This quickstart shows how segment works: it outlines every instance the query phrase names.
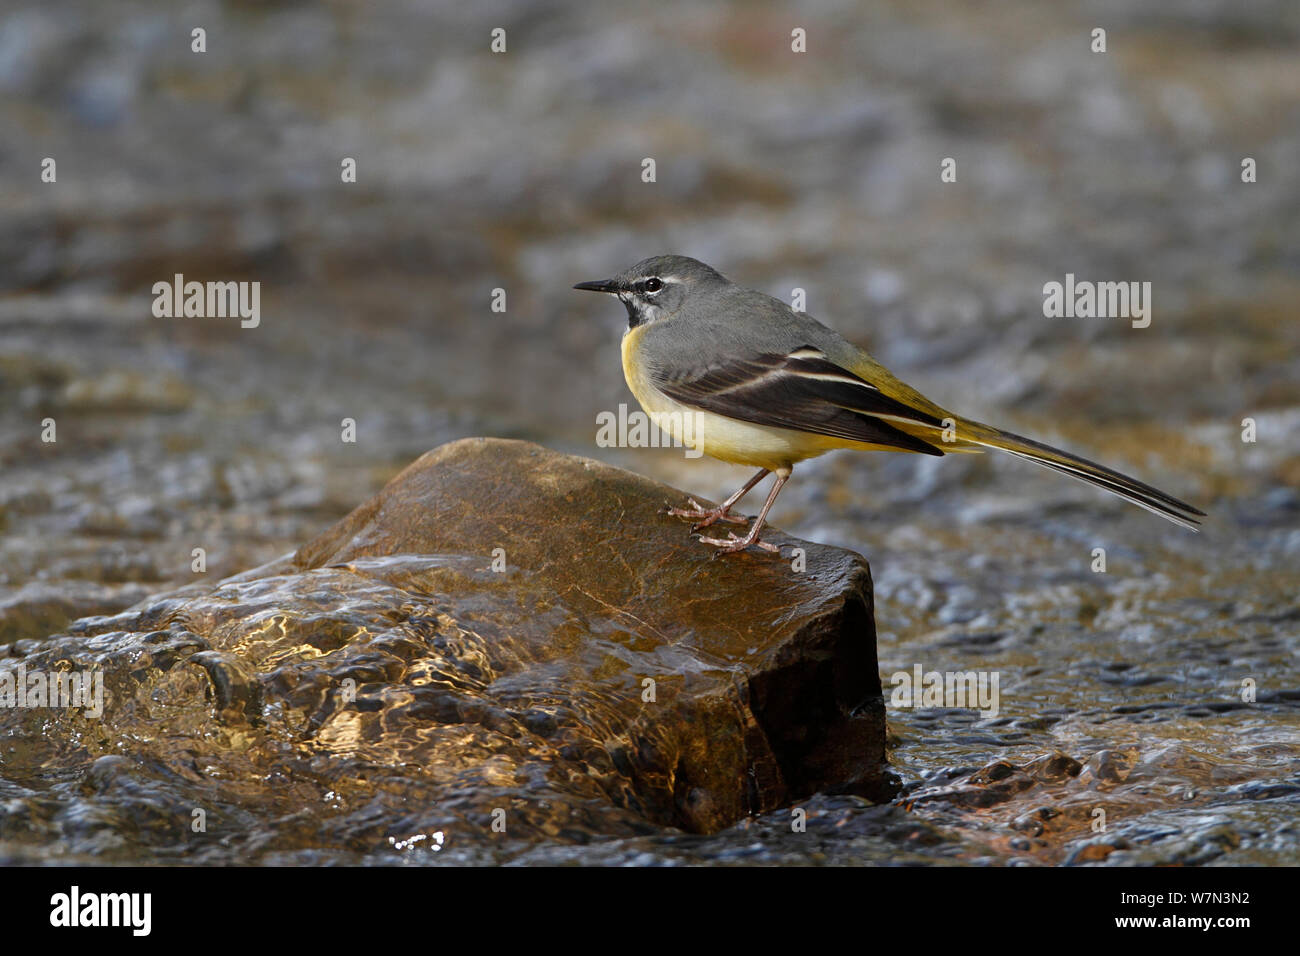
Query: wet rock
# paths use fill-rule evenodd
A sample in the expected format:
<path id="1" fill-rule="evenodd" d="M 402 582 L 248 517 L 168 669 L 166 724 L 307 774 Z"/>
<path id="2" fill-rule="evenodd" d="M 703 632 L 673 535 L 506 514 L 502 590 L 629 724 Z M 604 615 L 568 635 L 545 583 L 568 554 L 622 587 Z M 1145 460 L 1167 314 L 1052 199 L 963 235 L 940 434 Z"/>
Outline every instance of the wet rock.
<path id="1" fill-rule="evenodd" d="M 1037 787 L 1067 781 L 1078 776 L 1084 768 L 1080 762 L 1059 750 L 1036 758 L 1019 767 L 1007 760 L 998 760 L 960 777 L 938 778 L 914 790 L 909 796 L 914 804 L 943 803 L 971 809 L 988 808 L 1011 800 Z M 1042 820 L 1049 819 L 1059 811 L 1051 810 L 1021 816 L 1010 823 L 1014 829 L 1028 831 L 1035 835 L 1042 834 Z"/>
<path id="2" fill-rule="evenodd" d="M 1056 781 L 1078 776 L 1084 766 L 1072 757 L 1058 750 L 1032 760 L 1021 769 L 1043 781 Z"/>
<path id="3" fill-rule="evenodd" d="M 1065 861 L 1066 865 L 1079 865 L 1089 863 L 1103 862 L 1120 847 L 1108 842 L 1102 841 L 1083 844 L 1072 851 Z"/>
<path id="4" fill-rule="evenodd" d="M 1095 781 L 1098 786 L 1108 786 L 1121 783 L 1128 778 L 1137 756 L 1136 751 L 1130 749 L 1126 751 L 1102 750 L 1094 755 L 1083 769 L 1081 779 L 1086 782 Z"/>
<path id="5" fill-rule="evenodd" d="M 32 582 L 6 595 L 0 595 L 0 657 L 4 656 L 7 645 L 24 640 L 37 640 L 62 629 L 71 621 L 79 617 L 112 613 L 131 606 L 148 596 L 144 586 L 135 583 L 113 586 L 86 581 L 71 581 L 55 585 L 39 582 Z"/>
<path id="6" fill-rule="evenodd" d="M 75 710 L 0 711 L 0 725 L 10 733 L 44 727 L 42 744 L 6 767 L 10 781 L 52 766 L 83 775 L 109 754 L 150 767 L 135 818 L 116 821 L 144 846 L 206 860 L 328 847 L 365 853 L 416 845 L 475 857 L 541 841 L 584 842 L 599 836 L 631 836 L 669 827 L 705 833 L 824 791 L 885 798 L 883 702 L 878 679 L 869 570 L 857 554 L 771 535 L 787 556 L 752 553 L 717 559 L 660 509 L 683 493 L 627 472 L 523 442 L 471 439 L 429 451 L 346 518 L 292 555 L 210 587 L 189 587 L 113 616 L 86 619 L 30 650 L 27 669 L 98 669 L 105 676 L 105 715 L 98 722 Z M 174 847 L 176 824 L 147 809 L 160 803 L 206 808 L 207 830 Z M 134 817 L 132 790 L 104 813 Z M 806 552 L 806 570 L 795 571 L 788 556 L 796 545 Z"/>

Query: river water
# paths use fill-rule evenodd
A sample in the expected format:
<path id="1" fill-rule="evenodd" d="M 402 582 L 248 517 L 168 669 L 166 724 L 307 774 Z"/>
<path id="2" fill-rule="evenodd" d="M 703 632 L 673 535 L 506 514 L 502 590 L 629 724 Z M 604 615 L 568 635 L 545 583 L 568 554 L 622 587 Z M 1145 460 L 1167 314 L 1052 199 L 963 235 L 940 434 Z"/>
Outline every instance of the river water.
<path id="1" fill-rule="evenodd" d="M 194 548 L 203 548 L 208 581 L 275 559 L 322 531 L 427 448 L 469 434 L 522 438 L 618 464 L 719 499 L 747 476 L 674 450 L 597 448 L 596 415 L 630 402 L 617 357 L 623 310 L 569 288 L 663 251 L 698 256 L 741 282 L 788 300 L 802 288 L 807 307 L 943 405 L 1128 471 L 1210 512 L 1196 535 L 1091 489 L 1010 458 L 831 455 L 799 468 L 771 518 L 787 532 L 865 554 L 875 576 L 880 665 L 888 696 L 895 672 L 980 670 L 1000 677 L 998 715 L 942 707 L 890 709 L 891 758 L 903 792 L 891 807 L 831 796 L 810 800 L 806 833 L 782 810 L 709 836 L 668 833 L 540 844 L 508 862 L 1131 863 L 1277 864 L 1297 861 L 1300 735 L 1300 328 L 1293 306 L 1300 291 L 1300 74 L 1293 63 L 1300 18 L 1293 3 L 1168 3 L 1157 13 L 1099 0 L 1049 8 L 1029 2 L 957 11 L 937 2 L 800 6 L 672 3 L 645 8 L 502 2 L 467 11 L 410 3 L 367 9 L 197 4 L 163 15 L 148 4 L 83 5 L 75 18 L 34 2 L 9 5 L 0 61 L 0 166 L 0 641 L 18 655 L 81 616 L 110 613 L 194 580 Z M 39 838 L 35 818 L 95 812 L 119 829 L 147 824 L 42 776 L 40 740 L 4 741 L 0 780 L 9 803 L 0 845 L 9 860 L 130 858 Z M 154 318 L 151 287 L 180 273 L 188 279 L 261 282 L 261 320 Z M 1044 317 L 1043 285 L 1067 278 L 1151 283 L 1151 320 Z M 330 854 L 267 841 L 277 860 L 450 860 L 405 834 L 393 844 Z M 190 51 L 192 24 L 208 23 L 208 53 Z M 794 26 L 808 30 L 808 53 L 789 51 Z M 1107 27 L 1107 53 L 1089 50 L 1095 24 Z M 507 29 L 506 53 L 488 50 L 495 26 Z M 357 182 L 339 180 L 343 157 L 357 159 Z M 45 156 L 57 159 L 57 182 L 40 181 Z M 943 159 L 955 158 L 956 182 L 940 181 Z"/>

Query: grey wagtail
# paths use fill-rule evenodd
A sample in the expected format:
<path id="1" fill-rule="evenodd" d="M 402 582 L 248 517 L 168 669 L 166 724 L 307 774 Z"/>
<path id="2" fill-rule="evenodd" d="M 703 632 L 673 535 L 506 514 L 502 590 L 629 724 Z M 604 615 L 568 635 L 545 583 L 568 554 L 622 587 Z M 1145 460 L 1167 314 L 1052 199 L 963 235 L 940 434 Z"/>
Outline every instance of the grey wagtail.
<path id="1" fill-rule="evenodd" d="M 696 520 L 692 533 L 720 522 L 747 523 L 729 510 L 770 472 L 777 478 L 748 535 L 699 539 L 729 554 L 754 545 L 776 553 L 778 548 L 759 539 L 766 517 L 796 463 L 838 448 L 911 452 L 936 456 L 996 448 L 1092 483 L 1193 531 L 1205 513 L 1151 486 L 1076 455 L 952 414 L 902 382 L 869 355 L 817 320 L 768 295 L 740 287 L 704 263 L 681 255 L 648 257 L 612 279 L 579 283 L 573 288 L 617 295 L 628 311 L 628 328 L 622 341 L 622 361 L 627 384 L 651 420 L 690 447 L 723 461 L 762 469 L 717 508 L 668 509 L 669 514 Z"/>

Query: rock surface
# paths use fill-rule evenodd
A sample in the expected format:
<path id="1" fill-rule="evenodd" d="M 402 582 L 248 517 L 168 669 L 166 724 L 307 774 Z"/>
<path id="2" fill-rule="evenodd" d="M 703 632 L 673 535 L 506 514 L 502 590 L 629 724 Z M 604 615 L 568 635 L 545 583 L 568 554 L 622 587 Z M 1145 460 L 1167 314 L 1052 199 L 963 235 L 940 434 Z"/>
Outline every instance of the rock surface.
<path id="1" fill-rule="evenodd" d="M 103 671 L 107 699 L 102 720 L 65 710 L 0 710 L 0 728 L 24 745 L 7 750 L 0 776 L 14 802 L 0 818 L 0 840 L 63 840 L 74 854 L 217 860 L 355 859 L 416 848 L 477 859 L 544 842 L 573 842 L 658 832 L 665 827 L 705 833 L 825 790 L 884 798 L 884 712 L 877 669 L 870 576 L 860 556 L 772 534 L 783 557 L 757 552 L 717 559 L 660 509 L 685 495 L 632 473 L 523 442 L 470 438 L 429 451 L 346 518 L 289 557 L 211 586 L 185 589 L 110 617 L 84 619 L 21 657 L 27 669 Z M 193 808 L 204 808 L 206 832 L 191 832 Z M 795 545 L 805 551 L 806 569 L 792 568 Z"/>

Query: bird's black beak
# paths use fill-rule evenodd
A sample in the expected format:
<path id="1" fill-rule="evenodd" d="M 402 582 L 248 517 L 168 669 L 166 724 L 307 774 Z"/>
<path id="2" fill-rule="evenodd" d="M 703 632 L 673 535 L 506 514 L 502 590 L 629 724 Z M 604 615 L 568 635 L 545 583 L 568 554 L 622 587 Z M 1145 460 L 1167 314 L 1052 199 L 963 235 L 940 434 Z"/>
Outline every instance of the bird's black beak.
<path id="1" fill-rule="evenodd" d="M 579 283 L 572 287 L 577 290 L 590 291 L 612 294 L 618 294 L 621 290 L 619 284 L 614 279 L 607 279 L 605 280 L 591 281 Z"/>

